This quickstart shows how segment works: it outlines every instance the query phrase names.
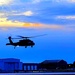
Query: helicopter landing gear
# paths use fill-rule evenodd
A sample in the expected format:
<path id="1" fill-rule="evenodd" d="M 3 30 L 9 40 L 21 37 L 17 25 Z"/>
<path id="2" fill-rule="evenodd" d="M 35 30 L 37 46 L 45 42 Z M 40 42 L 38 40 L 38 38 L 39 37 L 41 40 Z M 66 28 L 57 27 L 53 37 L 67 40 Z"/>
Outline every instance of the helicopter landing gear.
<path id="1" fill-rule="evenodd" d="M 27 46 L 24 47 L 27 48 Z"/>
<path id="2" fill-rule="evenodd" d="M 33 47 L 33 45 L 30 46 Z"/>
<path id="3" fill-rule="evenodd" d="M 14 46 L 14 50 L 16 47 L 17 46 Z"/>

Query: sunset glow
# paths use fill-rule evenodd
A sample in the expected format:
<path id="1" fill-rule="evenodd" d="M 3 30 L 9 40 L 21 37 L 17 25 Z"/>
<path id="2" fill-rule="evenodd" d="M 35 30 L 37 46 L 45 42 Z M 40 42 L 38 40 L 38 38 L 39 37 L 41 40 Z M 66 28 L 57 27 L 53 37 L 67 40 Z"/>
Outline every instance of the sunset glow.
<path id="1" fill-rule="evenodd" d="M 46 29 L 50 29 L 57 30 L 55 29 L 60 30 L 74 30 L 74 28 L 71 28 L 66 26 L 54 24 L 49 24 L 35 23 L 31 23 L 25 22 L 13 21 L 9 20 L 6 18 L 0 18 L 0 27 L 18 27 L 29 28 L 40 29 L 38 28 L 42 29 L 40 28 Z"/>
<path id="2" fill-rule="evenodd" d="M 32 62 L 38 63 L 44 60 L 52 60 L 56 59 L 57 60 L 61 59 L 65 60 L 69 63 L 71 64 L 71 62 L 75 61 L 75 0 L 0 0 L 0 39 L 0 58 L 17 58 L 23 61 L 24 63 L 29 62 L 29 63 Z M 14 49 L 14 45 L 7 46 L 6 43 L 10 43 L 9 39 L 4 39 L 7 38 L 10 36 L 12 37 L 10 38 L 21 38 L 16 35 L 27 37 L 29 37 L 38 36 L 38 37 L 31 38 L 27 38 L 30 39 L 36 44 L 32 48 L 27 46 L 27 48 L 25 48 L 25 44 L 23 47 L 21 46 Z M 21 40 L 19 39 L 12 39 L 13 43 L 18 42 Z M 38 35 L 42 35 L 44 34 L 48 34 L 45 36 L 41 36 L 39 37 Z M 37 61 L 36 59 L 37 57 Z"/>

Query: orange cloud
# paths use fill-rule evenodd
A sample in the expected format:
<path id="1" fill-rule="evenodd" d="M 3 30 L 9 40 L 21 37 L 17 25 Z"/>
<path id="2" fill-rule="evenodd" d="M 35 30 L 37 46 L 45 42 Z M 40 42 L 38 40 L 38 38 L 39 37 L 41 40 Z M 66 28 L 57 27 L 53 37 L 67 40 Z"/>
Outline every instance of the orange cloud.
<path id="1" fill-rule="evenodd" d="M 75 31 L 75 30 L 72 25 L 68 26 L 69 25 L 63 25 L 65 26 L 61 25 L 54 24 L 50 24 L 46 25 L 48 24 L 35 23 L 24 23 L 23 27 L 28 28 L 41 29 L 47 29 L 60 30 L 66 30 L 71 31 Z M 70 26 L 71 26 L 71 27 L 70 28 Z"/>
<path id="2" fill-rule="evenodd" d="M 14 22 L 10 20 L 7 20 L 7 18 L 0 18 L 0 27 L 22 27 L 24 23 L 16 21 Z"/>
<path id="3" fill-rule="evenodd" d="M 40 29 L 38 28 L 42 29 L 40 28 L 44 29 L 48 29 L 61 30 L 75 30 L 73 27 L 68 26 L 64 25 L 65 26 L 61 25 L 52 24 L 46 25 L 48 24 L 35 23 L 28 23 L 16 21 L 7 20 L 7 18 L 0 18 L 0 27 L 18 27 L 29 28 Z"/>
<path id="4" fill-rule="evenodd" d="M 43 28 L 56 29 L 62 29 L 64 27 L 60 25 L 49 25 L 37 23 L 26 23 L 22 26 L 29 28 Z"/>
<path id="5" fill-rule="evenodd" d="M 29 28 L 41 28 L 42 26 L 42 24 L 38 23 L 24 23 L 24 25 L 22 26 Z"/>

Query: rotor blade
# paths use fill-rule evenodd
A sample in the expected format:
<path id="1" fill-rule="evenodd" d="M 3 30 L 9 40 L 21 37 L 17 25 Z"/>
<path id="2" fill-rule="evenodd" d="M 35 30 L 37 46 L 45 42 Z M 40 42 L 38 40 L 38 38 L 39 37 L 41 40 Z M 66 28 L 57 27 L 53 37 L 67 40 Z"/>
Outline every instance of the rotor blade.
<path id="1" fill-rule="evenodd" d="M 26 38 L 31 38 L 29 37 L 19 36 L 17 37 Z"/>
<path id="2" fill-rule="evenodd" d="M 48 34 L 43 34 L 43 35 L 32 36 L 28 37 L 20 36 L 17 37 L 26 38 L 32 38 L 42 36 L 44 36 Z"/>
<path id="3" fill-rule="evenodd" d="M 38 37 L 47 35 L 48 34 L 43 34 L 43 35 L 31 36 L 30 38 Z"/>
<path id="4" fill-rule="evenodd" d="M 19 36 L 18 34 L 18 37 L 25 38 L 23 36 Z"/>

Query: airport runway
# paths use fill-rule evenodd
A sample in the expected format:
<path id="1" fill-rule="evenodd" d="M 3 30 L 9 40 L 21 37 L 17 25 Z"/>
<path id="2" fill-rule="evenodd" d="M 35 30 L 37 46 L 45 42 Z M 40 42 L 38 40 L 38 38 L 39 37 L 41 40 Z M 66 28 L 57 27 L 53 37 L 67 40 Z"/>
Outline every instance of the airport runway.
<path id="1" fill-rule="evenodd" d="M 0 75 L 75 75 L 75 72 L 61 72 L 59 73 L 0 73 Z"/>

